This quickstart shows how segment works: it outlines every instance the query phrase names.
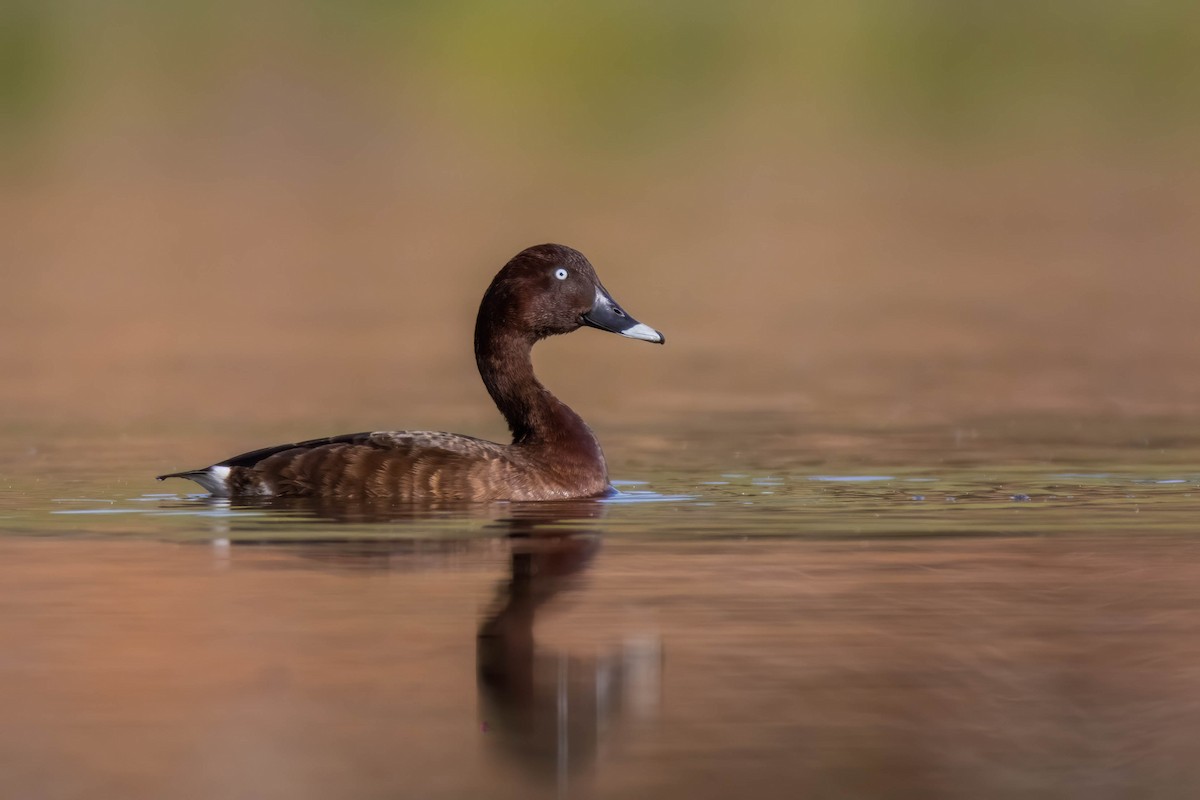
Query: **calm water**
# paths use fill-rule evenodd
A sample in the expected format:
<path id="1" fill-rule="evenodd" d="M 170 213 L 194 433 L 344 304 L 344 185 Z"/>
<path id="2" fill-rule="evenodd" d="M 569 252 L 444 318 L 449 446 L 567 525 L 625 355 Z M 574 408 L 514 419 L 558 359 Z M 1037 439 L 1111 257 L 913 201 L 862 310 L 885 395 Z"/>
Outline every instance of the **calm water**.
<path id="1" fill-rule="evenodd" d="M 679 425 L 611 432 L 604 439 L 622 495 L 607 501 L 459 508 L 231 505 L 148 479 L 181 453 L 212 449 L 212 442 L 158 436 L 6 434 L 0 507 L 0 774 L 9 797 L 838 797 L 1194 797 L 1200 790 L 1200 547 L 1194 510 L 1200 498 L 1200 429 L 1178 419 L 1012 418 L 916 429 L 809 425 L 787 416 L 714 415 Z"/>

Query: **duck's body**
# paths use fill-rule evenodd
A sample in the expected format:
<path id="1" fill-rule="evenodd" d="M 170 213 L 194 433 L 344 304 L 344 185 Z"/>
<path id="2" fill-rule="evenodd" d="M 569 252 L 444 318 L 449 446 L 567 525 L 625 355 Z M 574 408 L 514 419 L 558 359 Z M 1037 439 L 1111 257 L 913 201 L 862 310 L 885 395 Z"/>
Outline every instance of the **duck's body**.
<path id="1" fill-rule="evenodd" d="M 600 496 L 611 491 L 603 452 L 592 431 L 576 413 L 551 394 L 533 375 L 530 350 L 536 341 L 586 325 L 657 343 L 664 342 L 661 334 L 631 318 L 612 300 L 581 253 L 560 245 L 542 245 L 522 251 L 499 272 L 483 298 L 476 324 L 475 351 L 481 378 L 513 432 L 513 444 L 505 445 L 457 434 L 417 431 L 357 433 L 276 446 L 242 454 L 206 468 L 159 476 L 191 478 L 216 496 L 387 497 L 402 501 L 456 501 L 545 500 Z"/>
<path id="2" fill-rule="evenodd" d="M 604 495 L 610 489 L 602 456 L 596 448 L 598 457 L 563 459 L 564 454 L 552 448 L 499 444 L 471 437 L 441 432 L 385 431 L 342 435 L 273 447 L 240 455 L 205 469 L 162 476 L 191 478 L 217 496 L 338 497 L 343 498 L 389 497 L 401 501 L 429 500 L 483 502 L 502 500 L 545 500 Z"/>

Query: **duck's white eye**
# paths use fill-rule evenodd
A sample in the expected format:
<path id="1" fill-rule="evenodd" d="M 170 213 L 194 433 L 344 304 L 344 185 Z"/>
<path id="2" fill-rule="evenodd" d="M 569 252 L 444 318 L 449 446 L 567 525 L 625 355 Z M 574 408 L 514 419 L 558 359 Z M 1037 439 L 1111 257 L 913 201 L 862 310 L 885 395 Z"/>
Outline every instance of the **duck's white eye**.
<path id="1" fill-rule="evenodd" d="M 558 268 L 554 274 L 555 278 L 559 280 L 565 280 L 568 276 L 568 271 L 564 268 Z"/>

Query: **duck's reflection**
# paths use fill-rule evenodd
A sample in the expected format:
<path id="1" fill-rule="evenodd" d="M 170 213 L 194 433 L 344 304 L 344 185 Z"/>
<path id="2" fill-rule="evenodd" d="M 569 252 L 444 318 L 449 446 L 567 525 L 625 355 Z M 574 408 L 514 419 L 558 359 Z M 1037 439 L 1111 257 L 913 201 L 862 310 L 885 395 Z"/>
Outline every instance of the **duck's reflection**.
<path id="1" fill-rule="evenodd" d="M 578 512 L 569 525 L 549 516 L 553 509 L 542 509 L 536 516 L 513 517 L 509 534 L 511 538 L 511 577 L 500 584 L 496 599 L 481 624 L 476 645 L 482 729 L 501 750 L 534 771 L 565 781 L 571 772 L 594 761 L 604 735 L 620 719 L 632 696 L 641 699 L 639 706 L 656 705 L 661 654 L 657 639 L 635 640 L 597 656 L 571 655 L 536 643 L 533 631 L 537 611 L 555 598 L 580 586 L 585 572 L 600 548 L 601 536 Z M 592 520 L 603 514 L 603 505 L 593 504 Z M 639 692 L 628 692 L 636 684 Z"/>
<path id="2" fill-rule="evenodd" d="M 570 501 L 534 503 L 508 503 L 486 504 L 452 501 L 401 501 L 388 497 L 366 497 L 350 498 L 328 497 L 246 497 L 233 500 L 207 497 L 200 500 L 212 506 L 223 505 L 235 511 L 265 513 L 277 518 L 288 518 L 300 521 L 324 521 L 345 524 L 415 523 L 443 519 L 482 520 L 507 518 L 514 508 L 517 514 L 532 513 L 536 516 L 539 512 L 520 512 L 521 507 L 542 505 L 557 506 L 574 506 L 584 502 L 594 505 L 602 505 L 597 501 Z M 566 509 L 561 513 L 572 513 Z"/>
<path id="3" fill-rule="evenodd" d="M 537 642 L 533 633 L 537 613 L 554 600 L 582 586 L 603 539 L 599 523 L 608 506 L 596 500 L 504 504 L 498 506 L 444 505 L 434 508 L 405 504 L 292 500 L 239 504 L 239 507 L 345 523 L 385 523 L 415 525 L 449 518 L 466 518 L 503 537 L 509 542 L 509 575 L 501 582 L 478 630 L 476 653 L 481 731 L 495 751 L 562 786 L 571 774 L 593 762 L 603 742 L 627 714 L 644 718 L 656 712 L 660 689 L 661 649 L 657 636 L 632 637 L 595 655 L 570 654 Z M 475 547 L 494 538 L 364 537 L 361 530 L 342 537 L 323 531 L 321 538 L 246 538 L 243 531 L 233 544 L 280 545 L 311 563 L 333 568 L 408 569 L 422 554 Z"/>

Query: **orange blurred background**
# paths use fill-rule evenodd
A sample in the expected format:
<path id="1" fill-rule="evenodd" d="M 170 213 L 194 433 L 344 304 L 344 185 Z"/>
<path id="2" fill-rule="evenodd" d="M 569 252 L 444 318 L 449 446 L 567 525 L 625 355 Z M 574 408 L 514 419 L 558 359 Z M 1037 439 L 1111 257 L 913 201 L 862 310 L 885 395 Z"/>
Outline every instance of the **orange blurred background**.
<path id="1" fill-rule="evenodd" d="M 1200 409 L 1200 350 L 1195 333 L 1200 251 L 1200 9 L 1192 2 L 967 5 L 926 0 L 797 4 L 461 3 L 198 3 L 11 2 L 4 7 L 0 67 L 4 294 L 0 300 L 0 405 L 10 425 L 166 429 L 272 425 L 304 436 L 376 428 L 450 428 L 503 438 L 504 429 L 476 378 L 470 345 L 475 308 L 493 272 L 525 245 L 558 240 L 586 252 L 618 300 L 669 338 L 664 350 L 585 332 L 536 351 L 544 382 L 600 426 L 716 411 L 772 411 L 922 423 L 990 413 L 1183 414 Z"/>

